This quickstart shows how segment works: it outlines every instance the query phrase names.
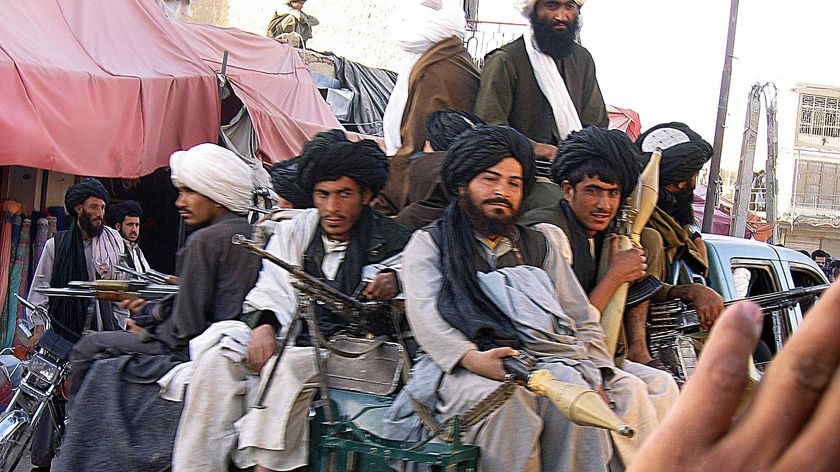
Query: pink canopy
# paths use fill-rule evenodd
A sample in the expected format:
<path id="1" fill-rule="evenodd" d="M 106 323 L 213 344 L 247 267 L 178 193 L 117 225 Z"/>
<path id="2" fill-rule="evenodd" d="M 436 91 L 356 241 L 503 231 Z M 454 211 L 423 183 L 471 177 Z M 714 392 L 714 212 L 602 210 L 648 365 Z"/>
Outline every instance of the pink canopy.
<path id="1" fill-rule="evenodd" d="M 229 52 L 229 80 L 250 114 L 260 142 L 256 153 L 267 162 L 284 159 L 298 153 L 306 139 L 319 130 L 341 127 L 319 95 L 295 50 L 272 40 L 236 30 L 170 22 L 151 0 L 124 1 L 102 0 L 43 0 L 36 2 L 5 2 L 0 31 L 0 128 L 4 130 L 4 146 L 0 146 L 0 165 L 22 165 L 75 174 L 108 177 L 139 177 L 167 165 L 170 153 L 204 142 L 217 142 L 220 124 L 220 101 L 216 75 L 225 49 Z"/>
<path id="2" fill-rule="evenodd" d="M 639 115 L 634 110 L 619 108 L 608 104 L 607 109 L 609 120 L 609 129 L 617 129 L 624 132 L 629 136 L 631 140 L 635 141 L 641 133 L 641 124 Z"/>

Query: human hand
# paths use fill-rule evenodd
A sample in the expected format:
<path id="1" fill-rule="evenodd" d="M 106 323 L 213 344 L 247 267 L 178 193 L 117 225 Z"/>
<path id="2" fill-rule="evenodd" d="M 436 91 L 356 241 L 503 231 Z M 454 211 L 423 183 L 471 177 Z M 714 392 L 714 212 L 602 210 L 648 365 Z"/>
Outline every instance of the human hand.
<path id="1" fill-rule="evenodd" d="M 722 297 L 712 289 L 701 284 L 690 284 L 686 286 L 685 300 L 690 301 L 694 306 L 698 314 L 702 329 L 706 330 L 710 329 L 720 315 L 724 308 L 724 302 Z"/>
<path id="2" fill-rule="evenodd" d="M 130 311 L 131 316 L 137 316 L 141 313 L 143 308 L 148 302 L 147 300 L 140 298 L 132 299 L 125 300 L 121 303 L 121 307 Z"/>
<path id="3" fill-rule="evenodd" d="M 610 276 L 615 277 L 620 283 L 631 283 L 645 276 L 647 271 L 646 255 L 644 250 L 639 248 L 632 248 L 622 251 L 619 248 L 619 238 L 615 236 L 611 236 L 611 247 L 609 263 L 609 272 Z"/>
<path id="4" fill-rule="evenodd" d="M 462 358 L 460 362 L 463 367 L 478 375 L 498 381 L 504 381 L 507 373 L 504 368 L 503 362 L 503 358 L 518 355 L 519 352 L 509 347 L 501 347 L 485 351 L 471 350 Z"/>
<path id="5" fill-rule="evenodd" d="M 399 292 L 396 274 L 390 271 L 388 272 L 383 272 L 376 275 L 371 282 L 367 285 L 362 294 L 367 300 L 386 301 L 395 297 Z"/>
<path id="6" fill-rule="evenodd" d="M 836 340 L 840 327 L 840 285 L 834 284 L 807 314 L 803 322 L 770 366 L 743 412 L 736 416 L 747 382 L 748 362 L 762 330 L 763 314 L 755 304 L 743 302 L 727 309 L 718 321 L 705 345 L 697 368 L 668 417 L 647 441 L 628 471 L 674 470 L 696 472 L 714 470 L 763 471 L 800 471 L 817 472 L 835 470 L 840 462 L 840 343 Z"/>
<path id="7" fill-rule="evenodd" d="M 276 331 L 271 325 L 265 324 L 255 328 L 252 333 L 252 338 L 248 345 L 247 352 L 248 364 L 251 371 L 255 373 L 259 373 L 268 360 L 276 353 L 278 346 L 276 338 Z"/>
<path id="8" fill-rule="evenodd" d="M 135 320 L 128 318 L 126 321 L 126 331 L 139 336 L 141 336 L 147 331 L 143 327 L 139 326 Z"/>
<path id="9" fill-rule="evenodd" d="M 555 160 L 558 148 L 553 145 L 541 143 L 534 143 L 534 147 L 535 159 L 552 162 Z"/>
<path id="10" fill-rule="evenodd" d="M 25 346 L 27 351 L 32 351 L 38 344 L 40 340 L 44 333 L 45 329 L 43 324 L 39 324 L 34 326 L 32 330 L 32 336 L 25 342 Z"/>

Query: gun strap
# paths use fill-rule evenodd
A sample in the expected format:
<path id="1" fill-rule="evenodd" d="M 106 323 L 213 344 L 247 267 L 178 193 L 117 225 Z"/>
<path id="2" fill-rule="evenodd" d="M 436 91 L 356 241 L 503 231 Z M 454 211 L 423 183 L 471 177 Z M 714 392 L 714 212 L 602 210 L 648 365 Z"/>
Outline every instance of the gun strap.
<path id="1" fill-rule="evenodd" d="M 475 425 L 492 413 L 508 400 L 518 386 L 512 381 L 506 381 L 484 398 L 476 403 L 462 415 L 451 418 L 442 423 L 437 423 L 431 411 L 422 403 L 409 394 L 408 396 L 421 422 L 431 434 L 426 440 L 412 448 L 417 448 L 434 439 L 439 437 L 446 442 L 453 442 L 453 428 L 455 420 L 460 421 L 460 426 L 465 430 Z"/>

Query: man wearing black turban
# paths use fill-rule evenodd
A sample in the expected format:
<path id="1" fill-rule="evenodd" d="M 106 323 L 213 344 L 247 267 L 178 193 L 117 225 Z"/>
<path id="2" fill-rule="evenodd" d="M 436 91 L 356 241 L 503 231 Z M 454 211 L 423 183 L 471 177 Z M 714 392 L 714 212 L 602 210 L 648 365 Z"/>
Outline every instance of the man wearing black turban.
<path id="1" fill-rule="evenodd" d="M 80 183 L 70 186 L 65 195 L 65 207 L 71 218 L 68 230 L 57 232 L 46 244 L 33 279 L 32 288 L 66 287 L 68 282 L 76 280 L 86 281 L 118 278 L 114 268 L 119 262 L 119 257 L 125 250 L 123 240 L 118 232 L 104 225 L 104 212 L 109 199 L 107 191 L 96 178 L 84 178 Z M 85 330 L 102 331 L 120 330 L 125 324 L 127 312 L 114 303 L 80 298 L 56 297 L 51 299 L 31 289 L 28 299 L 34 304 L 46 307 L 53 322 L 52 331 L 75 343 Z M 44 415 L 38 425 L 32 448 L 32 463 L 36 466 L 49 466 L 54 455 L 51 437 L 53 419 L 48 415 Z M 37 323 L 35 340 L 39 339 L 43 329 L 43 323 Z"/>
<path id="2" fill-rule="evenodd" d="M 291 446 L 304 444 L 309 432 L 308 406 L 315 392 L 306 384 L 315 380 L 315 353 L 306 334 L 298 336 L 296 345 L 285 347 L 263 401 L 264 409 L 248 409 L 243 395 L 228 395 L 246 383 L 247 368 L 258 375 L 277 350 L 276 336 L 283 330 L 287 332 L 298 307 L 298 295 L 287 272 L 273 263 L 264 261 L 256 285 L 248 292 L 243 305 L 243 317 L 256 321 L 248 347 L 247 362 L 231 359 L 222 350 L 203 354 L 201 363 L 225 366 L 223 370 L 237 375 L 213 376 L 208 373 L 201 393 L 188 397 L 181 419 L 181 430 L 194 431 L 190 434 L 179 434 L 175 443 L 174 462 L 179 470 L 214 470 L 232 460 L 241 469 L 257 465 L 256 470 L 293 470 L 307 465 L 308 448 Z M 314 203 L 314 208 L 300 210 L 289 219 L 277 222 L 265 250 L 347 295 L 365 300 L 390 300 L 399 293 L 398 271 L 401 266 L 400 254 L 410 235 L 409 230 L 371 209 L 367 204 L 383 188 L 388 174 L 388 163 L 384 154 L 372 140 L 350 142 L 339 129 L 319 134 L 304 146 L 303 154 L 295 160 L 298 167 L 297 186 Z M 322 335 L 329 338 L 348 329 L 347 320 L 329 310 L 316 305 L 318 324 Z M 207 417 L 220 418 L 213 426 L 212 438 L 233 438 L 234 447 L 225 439 L 215 439 L 213 454 L 200 454 L 207 446 L 206 421 Z M 385 317 L 380 334 L 389 334 L 389 318 Z"/>
<path id="3" fill-rule="evenodd" d="M 458 135 L 475 126 L 486 124 L 474 114 L 462 110 L 446 109 L 431 113 L 426 121 L 427 140 L 423 152 L 419 152 L 411 157 L 407 172 L 406 199 L 405 206 L 396 216 L 397 221 L 412 229 L 418 229 L 435 220 L 441 218 L 449 199 L 440 178 L 440 169 L 446 151 Z"/>
<path id="4" fill-rule="evenodd" d="M 280 198 L 279 205 L 282 208 L 303 209 L 312 207 L 311 196 L 301 190 L 298 185 L 297 180 L 299 169 L 300 157 L 279 162 L 273 165 L 269 172 L 273 188 Z"/>
<path id="5" fill-rule="evenodd" d="M 558 379 L 598 390 L 604 384 L 611 401 L 616 401 L 616 413 L 631 424 L 655 424 L 658 419 L 649 417 L 655 410 L 643 381 L 618 369 L 605 353 L 597 310 L 589 304 L 561 250 L 562 232 L 549 224 L 538 231 L 515 224 L 522 201 L 533 185 L 536 165 L 531 141 L 512 128 L 501 126 L 479 126 L 460 135 L 446 153 L 441 172 L 443 184 L 452 197 L 442 219 L 415 232 L 404 253 L 406 270 L 403 275 L 408 319 L 424 355 L 417 359 L 411 379 L 386 415 L 387 435 L 393 439 L 412 440 L 418 419 L 432 414 L 438 423 L 462 414 L 500 387 L 507 376 L 502 360 L 522 350 L 536 357 L 539 368 L 547 369 Z M 607 470 L 611 437 L 603 430 L 577 426 L 562 415 L 555 406 L 519 387 L 501 405 L 464 432 L 464 442 L 481 446 L 479 469 L 486 472 L 537 470 Z M 631 454 L 639 445 L 621 441 L 620 452 Z M 418 408 L 428 414 L 416 415 Z M 650 431 L 641 431 L 642 440 Z"/>

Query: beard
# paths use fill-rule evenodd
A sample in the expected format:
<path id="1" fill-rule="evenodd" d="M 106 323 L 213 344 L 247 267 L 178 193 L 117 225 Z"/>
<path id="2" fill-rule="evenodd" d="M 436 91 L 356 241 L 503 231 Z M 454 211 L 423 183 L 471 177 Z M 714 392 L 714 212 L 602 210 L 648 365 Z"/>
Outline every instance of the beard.
<path id="1" fill-rule="evenodd" d="M 536 17 L 536 9 L 531 16 L 530 22 L 533 28 L 534 38 L 540 51 L 548 55 L 554 59 L 559 59 L 568 55 L 572 50 L 580 25 L 579 15 L 573 22 L 563 22 L 568 29 L 560 31 L 554 29 L 554 26 L 559 23 L 555 21 L 543 21 Z"/>
<path id="2" fill-rule="evenodd" d="M 97 225 L 91 220 L 95 219 L 83 210 L 81 214 L 77 218 L 78 223 L 81 229 L 91 238 L 96 237 L 101 235 L 104 230 L 102 220 L 100 217 Z"/>
<path id="3" fill-rule="evenodd" d="M 514 229 L 515 223 L 519 216 L 520 209 L 515 209 L 510 216 L 492 212 L 488 213 L 483 210 L 481 205 L 485 203 L 506 202 L 513 210 L 513 206 L 511 202 L 502 198 L 494 198 L 478 202 L 468 190 L 459 201 L 462 210 L 467 219 L 476 232 L 484 236 L 500 236 L 511 237 L 514 233 Z"/>
<path id="4" fill-rule="evenodd" d="M 658 206 L 667 213 L 671 215 L 679 224 L 683 226 L 695 224 L 695 217 L 693 207 L 694 194 L 693 189 L 686 189 L 676 193 L 673 193 L 663 188 L 660 193 Z"/>

